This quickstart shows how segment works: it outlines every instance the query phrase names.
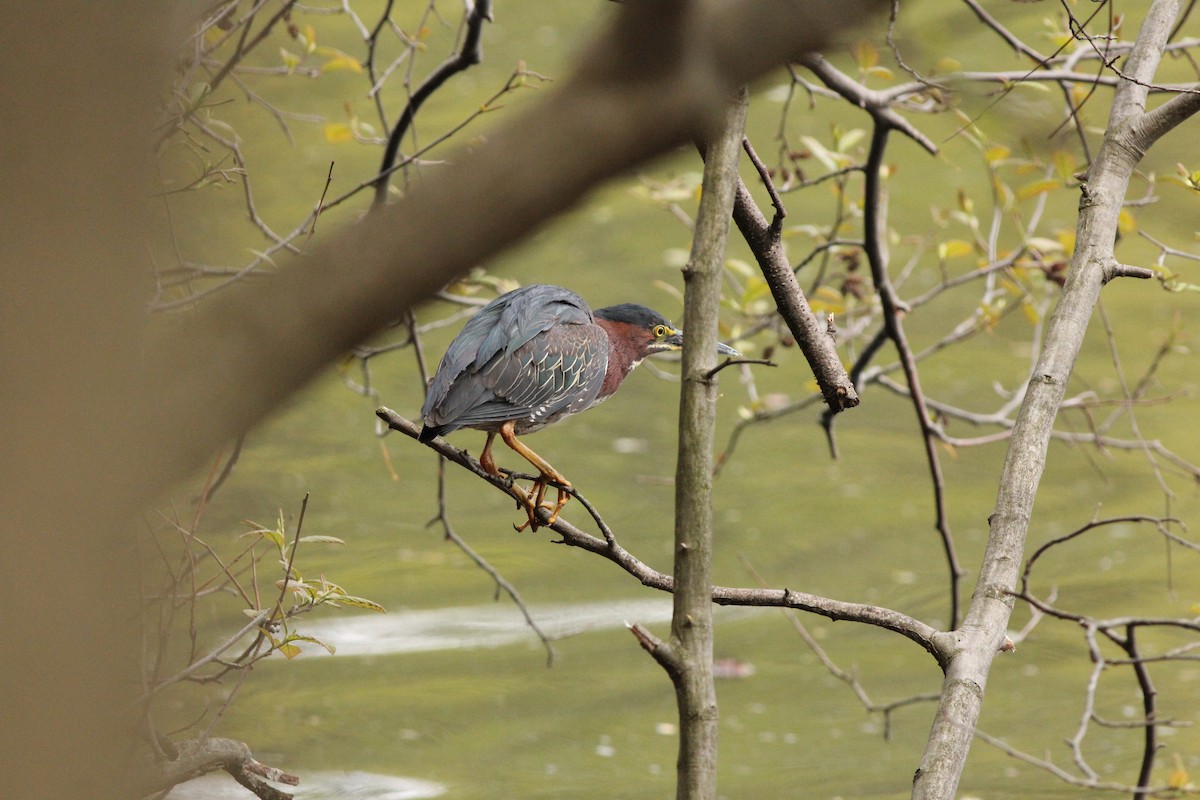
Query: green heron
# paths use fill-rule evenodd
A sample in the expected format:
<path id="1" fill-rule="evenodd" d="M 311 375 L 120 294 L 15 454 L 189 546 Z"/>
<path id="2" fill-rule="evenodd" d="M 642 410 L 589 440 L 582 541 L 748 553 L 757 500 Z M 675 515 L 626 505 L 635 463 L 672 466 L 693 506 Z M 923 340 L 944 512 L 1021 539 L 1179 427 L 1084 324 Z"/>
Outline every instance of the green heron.
<path id="1" fill-rule="evenodd" d="M 517 530 L 538 529 L 537 509 L 550 510 L 547 524 L 552 524 L 569 498 L 570 481 L 517 438 L 594 406 L 615 393 L 629 373 L 648 355 L 682 348 L 683 334 L 662 315 L 640 304 L 622 304 L 592 311 L 582 298 L 567 289 L 549 285 L 530 285 L 497 297 L 472 317 L 450 345 L 430 385 L 422 411 L 424 425 L 419 437 L 421 443 L 461 428 L 475 428 L 488 434 L 479 462 L 490 475 L 502 477 L 491 452 L 495 436 L 537 468 L 539 474 L 528 493 L 512 483 L 509 490 L 529 516 Z M 543 501 L 548 484 L 554 484 L 559 495 L 553 506 Z M 720 343 L 717 350 L 724 355 L 741 355 L 729 346 Z"/>

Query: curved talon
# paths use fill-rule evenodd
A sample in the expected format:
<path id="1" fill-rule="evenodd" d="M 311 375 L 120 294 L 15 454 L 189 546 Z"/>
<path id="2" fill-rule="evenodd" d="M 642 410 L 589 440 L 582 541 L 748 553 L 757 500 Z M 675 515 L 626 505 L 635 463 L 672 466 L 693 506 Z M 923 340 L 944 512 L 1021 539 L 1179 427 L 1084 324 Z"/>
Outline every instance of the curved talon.
<path id="1" fill-rule="evenodd" d="M 527 520 L 519 525 L 514 523 L 513 527 L 518 533 L 528 529 L 534 531 L 543 526 L 553 525 L 557 520 L 562 509 L 570 499 L 569 482 L 557 480 L 550 476 L 543 476 L 535 480 L 528 493 L 514 484 L 510 492 L 527 514 Z M 545 500 L 545 493 L 552 481 L 557 492 L 556 501 L 552 503 Z M 549 514 L 545 522 L 538 518 L 537 512 L 544 508 Z"/>
<path id="2" fill-rule="evenodd" d="M 556 487 L 558 495 L 556 503 L 552 509 L 548 503 L 540 506 L 552 511 L 546 523 L 548 525 L 552 525 L 557 521 L 559 514 L 571 497 L 567 489 L 560 485 Z"/>

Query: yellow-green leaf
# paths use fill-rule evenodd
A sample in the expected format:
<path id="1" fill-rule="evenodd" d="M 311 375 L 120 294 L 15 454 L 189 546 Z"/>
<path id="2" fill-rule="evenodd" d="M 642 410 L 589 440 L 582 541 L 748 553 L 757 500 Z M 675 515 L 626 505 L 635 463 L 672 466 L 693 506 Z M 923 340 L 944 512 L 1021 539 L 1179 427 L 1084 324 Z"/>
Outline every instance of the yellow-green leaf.
<path id="1" fill-rule="evenodd" d="M 842 294 L 831 287 L 822 286 L 818 288 L 816 292 L 809 300 L 813 312 L 820 315 L 829 314 L 844 314 L 846 309 L 845 299 Z"/>
<path id="2" fill-rule="evenodd" d="M 1064 253 L 1067 255 L 1073 254 L 1076 241 L 1075 230 L 1061 230 L 1055 236 L 1062 245 Z"/>
<path id="3" fill-rule="evenodd" d="M 1038 324 L 1041 320 L 1041 315 L 1033 303 L 1026 299 L 1022 304 L 1022 310 L 1028 322 L 1032 325 Z"/>
<path id="4" fill-rule="evenodd" d="M 761 273 L 744 260 L 736 258 L 729 258 L 725 260 L 724 266 L 731 271 L 736 273 L 749 281 L 755 280 Z"/>
<path id="5" fill-rule="evenodd" d="M 348 70 L 357 73 L 362 73 L 363 69 L 362 64 L 354 57 L 347 55 L 342 55 L 330 59 L 322 65 L 322 70 L 326 72 L 342 70 Z"/>
<path id="6" fill-rule="evenodd" d="M 272 542 L 275 546 L 281 550 L 284 546 L 284 535 L 279 531 L 262 528 L 258 528 L 243 535 L 245 536 L 258 535 Z"/>
<path id="7" fill-rule="evenodd" d="M 754 301 L 767 297 L 770 293 L 770 286 L 762 277 L 756 276 L 752 276 L 747 279 L 741 300 L 742 306 L 747 305 Z"/>
<path id="8" fill-rule="evenodd" d="M 865 138 L 865 131 L 860 128 L 855 128 L 844 131 L 836 128 L 834 135 L 835 146 L 838 152 L 845 153 Z"/>
<path id="9" fill-rule="evenodd" d="M 1008 157 L 1011 152 L 1009 148 L 1001 145 L 992 145 L 986 149 L 984 154 L 985 158 L 988 162 L 993 164 Z"/>
<path id="10" fill-rule="evenodd" d="M 285 643 L 280 645 L 277 649 L 283 655 L 290 660 L 302 653 L 301 649 L 295 645 Z"/>
<path id="11" fill-rule="evenodd" d="M 1135 218 L 1131 212 L 1127 209 L 1122 208 L 1119 213 L 1118 222 L 1118 231 L 1123 235 L 1132 235 L 1137 229 L 1137 223 Z"/>
<path id="12" fill-rule="evenodd" d="M 1065 250 L 1063 243 L 1057 240 L 1041 237 L 1031 237 L 1027 242 L 1028 246 L 1032 249 L 1044 255 L 1046 254 L 1061 253 Z"/>
<path id="13" fill-rule="evenodd" d="M 352 130 L 348 125 L 341 123 L 327 123 L 324 128 L 324 133 L 326 141 L 333 143 L 340 143 L 354 140 L 354 134 Z"/>
<path id="14" fill-rule="evenodd" d="M 855 59 L 860 69 L 866 71 L 877 65 L 879 60 L 878 50 L 873 43 L 867 40 L 859 40 L 856 44 L 854 50 Z"/>
<path id="15" fill-rule="evenodd" d="M 939 243 L 938 248 L 939 259 L 943 261 L 953 258 L 969 255 L 974 251 L 974 247 L 972 243 L 961 239 L 953 239 Z"/>
<path id="16" fill-rule="evenodd" d="M 1074 154 L 1066 150 L 1056 150 L 1053 154 L 1053 161 L 1056 174 L 1061 181 L 1066 182 L 1072 179 L 1074 174 L 1077 170 L 1077 162 Z"/>
<path id="17" fill-rule="evenodd" d="M 311 643 L 321 647 L 328 651 L 332 655 L 336 653 L 336 647 L 323 641 L 311 636 L 299 634 L 292 634 L 287 638 L 286 642 L 301 641 Z"/>
<path id="18" fill-rule="evenodd" d="M 815 158 L 830 172 L 834 172 L 840 169 L 842 165 L 839 161 L 839 158 L 844 159 L 844 156 L 838 156 L 832 152 L 819 141 L 813 137 L 809 136 L 802 136 L 801 140 L 810 153 Z"/>
<path id="19" fill-rule="evenodd" d="M 344 540 L 336 537 L 325 535 L 310 535 L 301 537 L 298 541 L 302 543 L 319 543 L 336 544 L 341 545 L 345 544 Z"/>
<path id="20" fill-rule="evenodd" d="M 280 47 L 280 54 L 284 64 L 289 74 L 291 74 L 301 62 L 301 57 L 282 47 Z"/>
<path id="21" fill-rule="evenodd" d="M 316 53 L 327 59 L 322 66 L 323 71 L 349 70 L 358 73 L 363 72 L 363 66 L 359 60 L 334 47 L 322 46 L 316 48 Z"/>
<path id="22" fill-rule="evenodd" d="M 1167 784 L 1169 788 L 1176 790 L 1183 790 L 1187 785 L 1190 778 L 1180 754 L 1177 752 L 1173 754 L 1174 768 L 1168 776 Z"/>
<path id="23" fill-rule="evenodd" d="M 348 595 L 335 595 L 329 599 L 339 605 L 344 605 L 385 613 L 386 609 L 382 605 L 364 598 Z"/>
<path id="24" fill-rule="evenodd" d="M 1181 163 L 1176 163 L 1176 169 L 1182 180 L 1180 183 L 1185 186 L 1194 190 L 1200 190 L 1200 171 L 1190 171 L 1186 166 Z"/>
<path id="25" fill-rule="evenodd" d="M 1047 193 L 1056 189 L 1061 188 L 1062 184 L 1060 181 L 1047 179 L 1033 182 L 1022 187 L 1017 193 L 1017 199 L 1023 201 L 1039 195 Z"/>

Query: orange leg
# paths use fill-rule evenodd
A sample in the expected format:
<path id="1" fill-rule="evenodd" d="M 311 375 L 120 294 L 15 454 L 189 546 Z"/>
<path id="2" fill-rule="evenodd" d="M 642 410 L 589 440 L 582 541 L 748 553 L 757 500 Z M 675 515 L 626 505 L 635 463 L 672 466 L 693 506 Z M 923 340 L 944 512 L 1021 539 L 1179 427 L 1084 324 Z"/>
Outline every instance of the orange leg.
<path id="1" fill-rule="evenodd" d="M 492 454 L 492 446 L 496 433 L 488 432 L 486 442 L 479 458 L 480 465 L 488 473 L 496 477 L 504 477 L 504 473 L 499 469 Z M 518 502 L 519 506 L 525 509 L 529 515 L 531 522 L 534 518 L 534 510 L 540 502 L 540 496 L 537 503 L 534 502 L 533 489 L 529 494 L 510 480 L 508 491 Z M 525 526 L 531 524 L 526 521 Z"/>
<path id="2" fill-rule="evenodd" d="M 551 511 L 547 524 L 553 524 L 571 496 L 566 490 L 571 487 L 570 482 L 547 461 L 518 440 L 514 430 L 515 422 L 510 420 L 502 425 L 499 432 L 505 444 L 524 458 L 537 468 L 540 474 L 535 481 L 527 498 L 524 503 L 529 519 L 516 530 L 520 531 L 527 527 L 536 531 L 540 524 L 536 517 L 537 508 L 545 508 Z M 552 506 L 544 502 L 545 493 L 549 483 L 555 483 L 558 494 L 556 504 Z M 484 449 L 489 451 L 492 434 L 489 434 L 488 446 Z"/>
<path id="3" fill-rule="evenodd" d="M 493 476 L 500 477 L 502 474 L 498 468 L 491 452 L 492 445 L 496 433 L 488 432 L 485 445 L 479 457 L 479 461 L 484 470 Z"/>

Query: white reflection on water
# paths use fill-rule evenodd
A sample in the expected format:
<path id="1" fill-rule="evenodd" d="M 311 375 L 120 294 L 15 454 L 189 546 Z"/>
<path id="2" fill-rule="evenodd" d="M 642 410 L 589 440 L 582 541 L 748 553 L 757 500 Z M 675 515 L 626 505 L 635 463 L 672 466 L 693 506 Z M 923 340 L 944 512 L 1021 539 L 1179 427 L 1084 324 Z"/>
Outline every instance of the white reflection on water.
<path id="1" fill-rule="evenodd" d="M 391 654 L 482 647 L 497 647 L 524 641 L 536 644 L 537 640 L 520 612 L 513 604 L 500 602 L 492 605 L 419 611 L 395 611 L 384 614 L 329 615 L 321 619 L 303 620 L 296 626 L 298 631 L 334 646 L 338 656 Z M 673 603 L 669 596 L 645 599 L 569 605 L 531 606 L 530 614 L 544 633 L 552 639 L 559 639 L 593 630 L 622 627 L 629 623 L 655 624 L 669 622 Z M 714 609 L 721 618 L 727 619 L 753 613 L 754 609 Z M 323 649 L 300 642 L 307 654 L 325 654 Z"/>
<path id="2" fill-rule="evenodd" d="M 421 800 L 439 797 L 445 793 L 447 787 L 437 783 L 401 777 L 354 771 L 350 772 L 302 772 L 302 785 L 295 787 L 284 787 L 287 792 L 293 793 L 298 800 L 336 800 L 343 797 L 353 800 Z M 165 800 L 255 800 L 255 795 L 235 782 L 231 777 L 223 773 L 213 773 L 177 786 L 166 796 Z"/>
<path id="3" fill-rule="evenodd" d="M 513 604 L 500 602 L 492 605 L 417 611 L 392 611 L 385 614 L 340 614 L 336 612 L 319 619 L 301 621 L 297 630 L 335 647 L 337 655 L 378 655 L 482 647 L 497 647 L 524 641 L 533 643 L 537 640 L 521 613 Z M 627 622 L 658 623 L 669 621 L 672 607 L 671 597 L 585 604 L 529 607 L 530 614 L 547 636 L 557 639 L 593 630 L 624 626 Z M 325 654 L 324 649 L 301 643 L 307 654 Z"/>

